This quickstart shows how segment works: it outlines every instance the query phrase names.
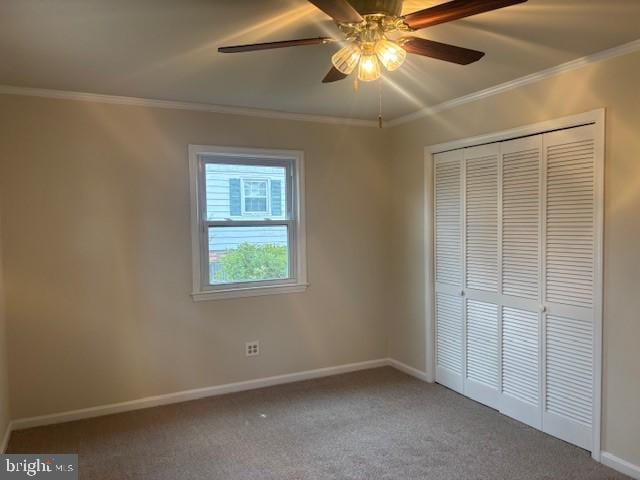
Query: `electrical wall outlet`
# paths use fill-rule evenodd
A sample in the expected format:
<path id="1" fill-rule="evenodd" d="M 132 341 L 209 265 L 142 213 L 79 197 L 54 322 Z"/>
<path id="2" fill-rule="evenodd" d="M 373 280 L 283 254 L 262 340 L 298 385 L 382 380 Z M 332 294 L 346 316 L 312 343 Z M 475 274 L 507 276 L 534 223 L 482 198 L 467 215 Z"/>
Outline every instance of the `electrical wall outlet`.
<path id="1" fill-rule="evenodd" d="M 246 356 L 255 356 L 259 355 L 259 341 L 250 341 L 252 342 L 247 342 L 245 345 L 245 350 Z"/>

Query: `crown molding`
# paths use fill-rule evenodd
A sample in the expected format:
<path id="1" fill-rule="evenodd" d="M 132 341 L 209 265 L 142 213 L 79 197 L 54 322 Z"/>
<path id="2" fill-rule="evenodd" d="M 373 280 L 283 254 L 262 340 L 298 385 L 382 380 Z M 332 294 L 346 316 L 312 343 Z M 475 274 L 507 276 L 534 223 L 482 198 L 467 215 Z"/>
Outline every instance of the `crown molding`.
<path id="1" fill-rule="evenodd" d="M 174 101 L 70 91 L 0 85 L 0 94 L 19 95 L 125 105 L 209 112 L 213 113 L 285 120 L 368 127 L 378 127 L 378 121 L 286 112 L 281 111 L 218 105 L 203 103 Z M 424 108 L 412 113 L 387 121 L 384 128 L 389 128 L 400 125 L 469 103 L 502 93 L 589 65 L 634 52 L 640 50 L 640 38 L 628 43 L 586 56 L 528 75 L 429 107 Z"/>
<path id="2" fill-rule="evenodd" d="M 640 38 L 631 42 L 583 57 L 531 74 L 482 90 L 438 104 L 432 107 L 427 107 L 410 114 L 388 121 L 386 127 L 392 127 L 397 126 L 475 101 L 479 100 L 547 79 L 572 70 L 634 52 L 640 50 Z"/>
<path id="3" fill-rule="evenodd" d="M 378 122 L 368 120 L 286 112 L 271 110 L 226 106 L 202 103 L 173 101 L 134 97 L 120 96 L 82 92 L 35 88 L 6 85 L 0 85 L 0 94 L 28 96 L 103 103 L 172 109 L 198 111 L 214 113 L 274 119 L 345 125 L 367 127 L 378 127 Z"/>

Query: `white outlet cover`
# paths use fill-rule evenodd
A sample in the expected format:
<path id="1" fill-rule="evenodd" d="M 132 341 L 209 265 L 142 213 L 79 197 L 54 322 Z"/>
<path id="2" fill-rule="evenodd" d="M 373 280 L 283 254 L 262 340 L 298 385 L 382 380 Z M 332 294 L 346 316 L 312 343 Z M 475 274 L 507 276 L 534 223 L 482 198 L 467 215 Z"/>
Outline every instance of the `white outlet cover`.
<path id="1" fill-rule="evenodd" d="M 259 341 L 254 341 L 250 342 L 246 342 L 245 347 L 245 352 L 246 356 L 255 356 L 259 355 Z"/>

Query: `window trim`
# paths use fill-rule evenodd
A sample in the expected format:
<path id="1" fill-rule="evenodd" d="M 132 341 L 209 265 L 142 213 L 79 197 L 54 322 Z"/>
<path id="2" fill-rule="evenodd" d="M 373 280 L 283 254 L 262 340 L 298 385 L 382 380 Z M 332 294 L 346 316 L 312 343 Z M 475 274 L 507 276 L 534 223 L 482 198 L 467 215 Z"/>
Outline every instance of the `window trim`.
<path id="1" fill-rule="evenodd" d="M 207 145 L 189 145 L 189 161 L 192 251 L 192 275 L 193 289 L 191 295 L 194 301 L 204 301 L 229 298 L 303 292 L 307 287 L 306 248 L 306 229 L 304 209 L 304 155 L 302 151 L 228 147 Z M 287 174 L 292 176 L 292 182 L 286 182 L 287 195 L 286 210 L 289 214 L 284 220 L 230 220 L 220 222 L 227 225 L 232 221 L 234 226 L 249 226 L 255 224 L 273 223 L 273 225 L 289 225 L 290 278 L 283 280 L 273 280 L 231 283 L 211 286 L 205 278 L 209 271 L 207 263 L 208 252 L 205 223 L 209 225 L 217 223 L 206 220 L 206 203 L 205 199 L 203 167 L 205 163 L 201 157 L 205 155 L 213 155 L 224 158 L 227 163 L 246 163 L 248 159 L 255 165 L 287 165 Z"/>

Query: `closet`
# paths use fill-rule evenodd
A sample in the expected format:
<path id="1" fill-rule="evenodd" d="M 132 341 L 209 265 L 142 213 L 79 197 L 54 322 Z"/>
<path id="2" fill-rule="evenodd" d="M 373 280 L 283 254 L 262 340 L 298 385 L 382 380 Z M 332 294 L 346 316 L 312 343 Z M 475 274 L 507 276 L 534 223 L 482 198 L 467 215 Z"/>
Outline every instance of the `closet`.
<path id="1" fill-rule="evenodd" d="M 433 154 L 434 197 L 435 355 L 436 381 L 507 415 L 588 450 L 593 448 L 594 410 L 598 313 L 594 303 L 600 282 L 597 274 L 600 248 L 597 212 L 600 192 L 597 173 L 601 159 L 597 152 L 595 124 Z"/>

